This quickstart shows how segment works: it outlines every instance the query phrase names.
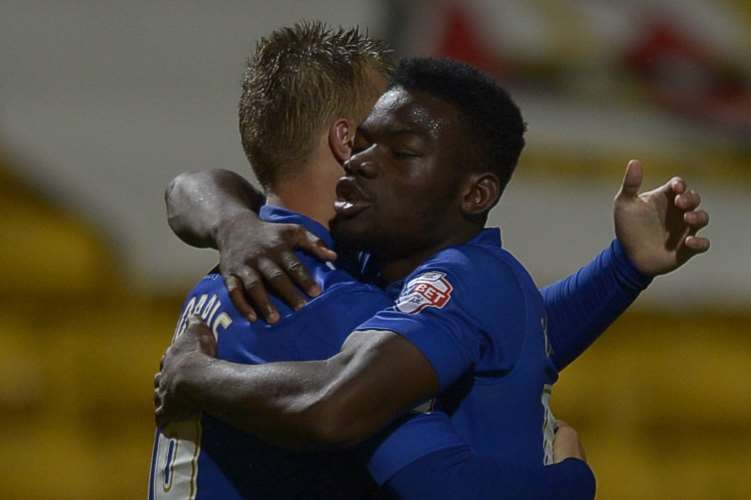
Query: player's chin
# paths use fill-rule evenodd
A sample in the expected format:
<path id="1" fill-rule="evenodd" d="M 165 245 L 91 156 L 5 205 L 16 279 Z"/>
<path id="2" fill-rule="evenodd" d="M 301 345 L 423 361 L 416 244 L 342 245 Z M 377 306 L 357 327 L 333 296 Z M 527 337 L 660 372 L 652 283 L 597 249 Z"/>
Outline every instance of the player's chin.
<path id="1" fill-rule="evenodd" d="M 366 249 L 374 232 L 374 227 L 366 213 L 368 211 L 364 211 L 349 217 L 345 217 L 338 215 L 330 222 L 332 235 L 336 241 L 338 246 L 351 249 Z"/>

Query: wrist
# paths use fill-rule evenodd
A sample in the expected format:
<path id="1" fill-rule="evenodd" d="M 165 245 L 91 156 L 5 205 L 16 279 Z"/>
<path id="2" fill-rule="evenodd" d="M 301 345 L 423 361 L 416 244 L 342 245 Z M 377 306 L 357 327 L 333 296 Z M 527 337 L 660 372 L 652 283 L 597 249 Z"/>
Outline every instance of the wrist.
<path id="1" fill-rule="evenodd" d="M 616 238 L 611 244 L 611 248 L 616 266 L 616 275 L 618 279 L 623 285 L 640 291 L 645 289 L 652 281 L 653 275 L 643 271 L 638 267 L 633 258 L 629 256 L 627 250 L 620 240 Z"/>
<path id="2" fill-rule="evenodd" d="M 205 373 L 212 359 L 214 359 L 200 351 L 193 351 L 184 356 L 177 366 L 176 374 L 174 378 L 174 392 L 178 399 L 186 402 L 193 407 L 197 407 L 198 403 L 201 399 L 201 381 L 205 379 Z"/>
<path id="3" fill-rule="evenodd" d="M 211 233 L 212 240 L 216 248 L 221 251 L 231 239 L 236 227 L 240 224 L 245 225 L 252 225 L 258 223 L 259 219 L 256 213 L 249 209 L 245 208 L 239 208 L 229 213 L 225 214 L 215 225 Z"/>

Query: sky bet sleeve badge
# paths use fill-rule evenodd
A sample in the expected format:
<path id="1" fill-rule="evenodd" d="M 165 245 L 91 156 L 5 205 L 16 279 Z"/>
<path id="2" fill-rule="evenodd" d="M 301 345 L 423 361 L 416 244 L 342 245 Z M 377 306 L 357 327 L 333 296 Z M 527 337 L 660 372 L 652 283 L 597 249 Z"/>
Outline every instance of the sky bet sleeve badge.
<path id="1" fill-rule="evenodd" d="M 395 305 L 399 311 L 412 314 L 418 313 L 429 307 L 443 308 L 450 300 L 453 287 L 447 278 L 445 273 L 439 272 L 426 272 L 410 280 L 398 298 Z"/>

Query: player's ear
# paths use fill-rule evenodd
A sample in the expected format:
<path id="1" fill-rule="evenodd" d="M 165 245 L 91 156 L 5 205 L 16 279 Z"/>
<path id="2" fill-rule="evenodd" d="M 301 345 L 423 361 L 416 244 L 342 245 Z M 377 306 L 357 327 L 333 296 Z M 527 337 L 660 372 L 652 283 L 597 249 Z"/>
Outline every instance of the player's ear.
<path id="1" fill-rule="evenodd" d="M 467 216 L 480 215 L 486 213 L 495 205 L 500 197 L 501 191 L 500 180 L 496 175 L 489 172 L 468 175 L 462 190 L 461 209 Z"/>
<path id="2" fill-rule="evenodd" d="M 342 163 L 348 160 L 351 155 L 354 141 L 354 137 L 356 129 L 353 122 L 345 118 L 339 118 L 329 127 L 329 146 L 334 156 L 338 162 Z"/>

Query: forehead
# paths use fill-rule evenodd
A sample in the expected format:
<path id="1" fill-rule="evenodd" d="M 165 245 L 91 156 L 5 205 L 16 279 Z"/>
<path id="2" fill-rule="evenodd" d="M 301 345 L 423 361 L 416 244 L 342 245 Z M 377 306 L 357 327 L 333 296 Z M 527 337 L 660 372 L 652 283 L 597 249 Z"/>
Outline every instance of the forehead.
<path id="1" fill-rule="evenodd" d="M 458 113 L 454 106 L 424 92 L 416 91 L 408 91 L 401 87 L 396 87 L 389 90 L 379 98 L 363 126 L 369 129 L 376 129 L 388 132 L 394 129 L 412 131 L 420 133 L 436 138 L 451 131 L 456 127 L 458 119 Z"/>

